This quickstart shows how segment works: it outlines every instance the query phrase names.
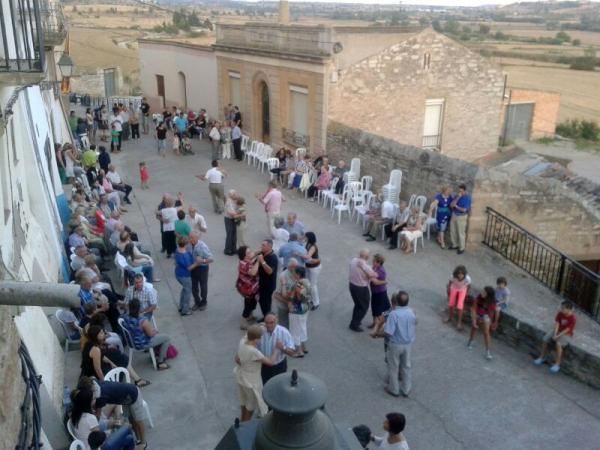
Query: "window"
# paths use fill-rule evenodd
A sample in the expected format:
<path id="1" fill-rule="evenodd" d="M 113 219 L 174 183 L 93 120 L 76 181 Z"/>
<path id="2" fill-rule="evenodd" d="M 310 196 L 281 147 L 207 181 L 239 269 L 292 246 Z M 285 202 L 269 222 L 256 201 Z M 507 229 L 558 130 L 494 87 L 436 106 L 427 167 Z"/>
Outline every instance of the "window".
<path id="1" fill-rule="evenodd" d="M 426 100 L 424 120 L 423 137 L 422 147 L 428 149 L 441 150 L 441 135 L 444 106 L 444 99 L 431 99 Z"/>
<path id="2" fill-rule="evenodd" d="M 164 76 L 162 75 L 156 75 L 157 87 L 157 96 L 162 98 L 162 106 L 165 107 L 165 89 Z"/>
<path id="3" fill-rule="evenodd" d="M 229 79 L 230 93 L 229 91 L 230 99 L 230 103 L 235 106 L 240 106 L 241 102 L 241 92 L 240 73 L 231 71 L 227 74 L 229 75 Z"/>
<path id="4" fill-rule="evenodd" d="M 431 57 L 430 53 L 425 53 L 423 56 L 423 69 L 429 69 L 430 67 L 430 61 Z"/>
<path id="5" fill-rule="evenodd" d="M 307 136 L 308 134 L 308 89 L 299 86 L 291 85 L 289 86 L 290 93 L 290 127 L 295 133 Z"/>

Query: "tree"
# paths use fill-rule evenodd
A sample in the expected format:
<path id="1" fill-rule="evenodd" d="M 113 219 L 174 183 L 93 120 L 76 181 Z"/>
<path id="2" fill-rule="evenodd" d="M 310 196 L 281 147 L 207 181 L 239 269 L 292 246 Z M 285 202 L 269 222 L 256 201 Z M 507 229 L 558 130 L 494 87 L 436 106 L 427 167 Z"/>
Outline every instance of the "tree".
<path id="1" fill-rule="evenodd" d="M 201 25 L 201 23 L 198 17 L 195 12 L 192 12 L 188 17 L 188 24 L 192 27 L 200 27 Z"/>
<path id="2" fill-rule="evenodd" d="M 452 34 L 456 34 L 459 32 L 460 26 L 457 20 L 450 20 L 445 22 L 444 27 L 444 31 L 447 33 Z"/>
<path id="3" fill-rule="evenodd" d="M 420 17 L 419 20 L 419 24 L 424 27 L 428 25 L 429 25 L 429 19 L 428 19 L 425 17 Z"/>
<path id="4" fill-rule="evenodd" d="M 489 35 L 490 31 L 490 26 L 485 24 L 480 24 L 479 27 L 479 34 L 485 35 Z"/>
<path id="5" fill-rule="evenodd" d="M 581 41 L 579 39 L 576 39 L 572 40 L 572 45 L 575 46 L 579 46 L 581 45 Z"/>
<path id="6" fill-rule="evenodd" d="M 432 26 L 434 30 L 438 32 L 442 32 L 442 28 L 439 20 L 438 19 L 434 19 L 432 22 Z"/>
<path id="7" fill-rule="evenodd" d="M 555 38 L 564 42 L 569 42 L 571 41 L 571 37 L 565 32 L 563 31 L 557 32 Z"/>
<path id="8" fill-rule="evenodd" d="M 508 35 L 507 35 L 500 31 L 498 31 L 494 34 L 494 38 L 497 40 L 508 40 Z"/>
<path id="9" fill-rule="evenodd" d="M 469 34 L 471 33 L 471 29 L 470 27 L 465 25 L 465 26 L 462 27 L 462 33 L 465 34 Z"/>

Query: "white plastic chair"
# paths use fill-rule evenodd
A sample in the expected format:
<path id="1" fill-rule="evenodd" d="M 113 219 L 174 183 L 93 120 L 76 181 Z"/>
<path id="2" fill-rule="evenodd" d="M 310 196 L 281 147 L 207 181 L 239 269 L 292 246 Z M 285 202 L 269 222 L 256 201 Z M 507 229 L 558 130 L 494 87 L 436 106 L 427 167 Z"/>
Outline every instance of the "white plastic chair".
<path id="1" fill-rule="evenodd" d="M 119 318 L 118 322 L 123 334 L 125 340 L 124 344 L 129 348 L 129 361 L 132 362 L 133 356 L 134 351 L 139 353 L 143 353 L 147 350 L 150 355 L 154 369 L 158 370 L 155 354 L 153 348 L 136 348 L 132 337 L 129 331 L 126 326 L 123 318 Z"/>
<path id="2" fill-rule="evenodd" d="M 318 175 L 316 171 L 315 170 L 311 170 L 309 173 L 309 187 L 314 185 L 316 182 L 318 178 Z M 304 190 L 304 194 L 306 200 L 308 196 L 308 191 L 309 189 L 308 188 Z"/>
<path id="3" fill-rule="evenodd" d="M 67 422 L 67 429 L 69 433 L 74 440 L 77 440 L 77 437 L 75 433 L 75 429 L 73 425 L 72 420 L 69 418 Z"/>
<path id="4" fill-rule="evenodd" d="M 344 211 L 348 213 L 348 217 L 350 220 L 350 205 L 349 207 L 351 191 L 348 189 L 343 193 L 341 198 L 338 203 L 332 209 L 332 218 L 334 217 L 336 210 L 338 214 L 338 224 L 342 223 L 341 222 L 341 216 Z"/>
<path id="5" fill-rule="evenodd" d="M 398 214 L 399 208 L 399 204 L 395 203 L 393 205 L 392 220 L 391 225 L 394 226 L 395 224 L 396 218 Z M 385 226 L 381 226 L 381 235 L 382 235 L 381 239 L 385 241 Z"/>
<path id="6" fill-rule="evenodd" d="M 355 207 L 352 211 L 352 217 L 354 217 L 355 212 L 357 217 L 356 221 L 357 225 L 362 218 L 362 230 L 365 226 L 366 215 L 370 209 L 371 205 L 371 202 L 373 198 L 373 193 L 369 191 L 364 193 L 364 200 L 362 204 Z"/>
<path id="7" fill-rule="evenodd" d="M 122 382 L 123 378 L 126 383 L 131 383 L 130 375 L 127 369 L 120 367 L 116 367 L 108 372 L 104 377 L 105 381 L 116 382 Z M 149 426 L 154 429 L 154 425 L 147 402 L 143 399 L 143 408 L 145 409 L 148 420 Z"/>
<path id="8" fill-rule="evenodd" d="M 86 450 L 86 446 L 85 443 L 80 440 L 76 439 L 70 444 L 69 450 Z"/>
<path id="9" fill-rule="evenodd" d="M 426 226 L 427 234 L 427 238 L 430 239 L 430 231 L 432 226 L 436 226 L 437 224 L 437 218 L 436 220 L 437 212 L 437 205 L 431 209 L 431 212 L 425 222 Z"/>
<path id="10" fill-rule="evenodd" d="M 419 239 L 421 239 L 422 248 L 424 249 L 424 237 L 426 230 L 426 214 L 420 214 L 422 220 L 421 229 L 421 235 L 415 238 L 412 243 L 413 245 L 413 254 L 416 254 Z M 401 239 L 400 235 L 398 238 L 398 248 L 400 247 Z"/>
<path id="11" fill-rule="evenodd" d="M 409 199 L 409 201 L 407 207 L 409 210 L 410 211 L 414 205 L 417 197 L 416 194 L 412 194 Z"/>
<path id="12" fill-rule="evenodd" d="M 327 189 L 323 189 L 319 191 L 318 190 L 317 203 L 321 205 L 321 201 L 323 202 L 323 206 L 325 206 L 325 202 L 327 201 L 327 196 L 331 193 L 335 194 L 335 190 L 339 179 L 338 177 L 334 177 L 331 182 L 330 185 Z"/>
<path id="13" fill-rule="evenodd" d="M 256 153 L 257 146 L 259 141 L 253 140 L 250 145 L 250 150 L 246 151 L 245 155 L 247 162 L 248 165 L 252 164 L 251 163 L 251 159 L 253 159 Z"/>
<path id="14" fill-rule="evenodd" d="M 307 153 L 306 148 L 300 147 L 296 149 L 295 154 L 295 161 L 297 162 L 303 160 L 303 159 L 306 154 Z"/>
<path id="15" fill-rule="evenodd" d="M 248 148 L 249 140 L 250 140 L 249 136 L 245 135 L 242 135 L 241 147 L 240 145 L 241 150 L 245 152 Z"/>
<path id="16" fill-rule="evenodd" d="M 356 180 L 360 180 L 361 162 L 360 158 L 353 158 L 351 161 L 350 167 L 350 171 L 348 171 L 356 176 Z"/>
<path id="17" fill-rule="evenodd" d="M 272 158 L 273 151 L 272 147 L 269 145 L 264 145 L 262 154 L 260 155 L 258 163 L 260 167 L 261 172 L 263 172 L 265 167 L 266 167 L 268 159 Z"/>
<path id="18" fill-rule="evenodd" d="M 414 204 L 413 206 L 418 208 L 420 214 L 423 213 L 427 200 L 427 198 L 425 196 L 421 195 L 419 196 L 417 196 L 414 202 Z"/>
<path id="19" fill-rule="evenodd" d="M 394 203 L 396 202 L 401 192 L 402 170 L 398 169 L 390 171 L 390 176 L 388 184 L 384 185 L 382 188 L 382 192 L 385 200 L 391 201 Z"/>
<path id="20" fill-rule="evenodd" d="M 253 159 L 253 166 L 258 167 L 260 159 L 264 153 L 265 145 L 264 143 L 260 142 L 257 144 L 256 153 Z"/>
<path id="21" fill-rule="evenodd" d="M 370 191 L 372 186 L 373 178 L 372 176 L 363 176 L 362 178 L 361 176 L 362 190 L 365 191 Z"/>
<path id="22" fill-rule="evenodd" d="M 80 338 L 76 339 L 72 339 L 70 336 L 70 332 L 69 327 L 67 323 L 63 318 L 65 311 L 62 309 L 58 309 L 55 313 L 55 317 L 63 330 L 65 337 L 65 353 L 68 353 L 70 344 L 76 345 L 80 345 Z M 78 330 L 81 336 L 81 329 L 76 325 Z"/>
<path id="23" fill-rule="evenodd" d="M 271 172 L 271 170 L 279 168 L 279 159 L 277 158 L 268 158 L 266 162 L 267 168 L 269 172 L 270 176 L 270 180 L 272 180 L 276 177 L 276 173 Z"/>

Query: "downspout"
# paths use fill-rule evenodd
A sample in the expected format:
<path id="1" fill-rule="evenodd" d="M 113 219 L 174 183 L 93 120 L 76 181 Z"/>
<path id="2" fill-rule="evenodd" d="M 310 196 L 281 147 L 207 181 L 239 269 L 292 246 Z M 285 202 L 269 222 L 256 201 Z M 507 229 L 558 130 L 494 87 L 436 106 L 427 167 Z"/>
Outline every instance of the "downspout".
<path id="1" fill-rule="evenodd" d="M 51 283 L 4 281 L 0 281 L 0 305 L 29 306 L 51 307 L 80 308 L 79 289 L 78 285 Z"/>

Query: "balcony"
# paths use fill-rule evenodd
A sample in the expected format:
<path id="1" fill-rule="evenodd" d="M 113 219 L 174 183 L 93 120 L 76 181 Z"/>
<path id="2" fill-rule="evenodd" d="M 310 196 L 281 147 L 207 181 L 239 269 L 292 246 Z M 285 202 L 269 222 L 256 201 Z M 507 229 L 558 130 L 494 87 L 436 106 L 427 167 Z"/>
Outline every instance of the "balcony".
<path id="1" fill-rule="evenodd" d="M 282 128 L 282 140 L 287 144 L 297 148 L 300 147 L 308 148 L 310 145 L 310 137 L 308 136 L 286 128 Z"/>
<path id="2" fill-rule="evenodd" d="M 62 7 L 59 3 L 56 3 L 51 0 L 42 0 L 40 3 L 40 13 L 42 21 L 42 27 L 45 47 L 50 48 L 61 45 L 67 37 L 67 29 Z"/>
<path id="3" fill-rule="evenodd" d="M 2 37 L 2 44 L 0 48 L 0 82 L 19 84 L 35 83 L 41 81 L 44 77 L 45 66 L 44 47 L 44 38 L 39 4 L 38 0 L 0 0 L 0 30 Z"/>
<path id="4" fill-rule="evenodd" d="M 437 135 L 425 136 L 423 136 L 422 147 L 423 148 L 428 150 L 441 151 L 441 136 L 442 135 L 438 134 Z"/>

